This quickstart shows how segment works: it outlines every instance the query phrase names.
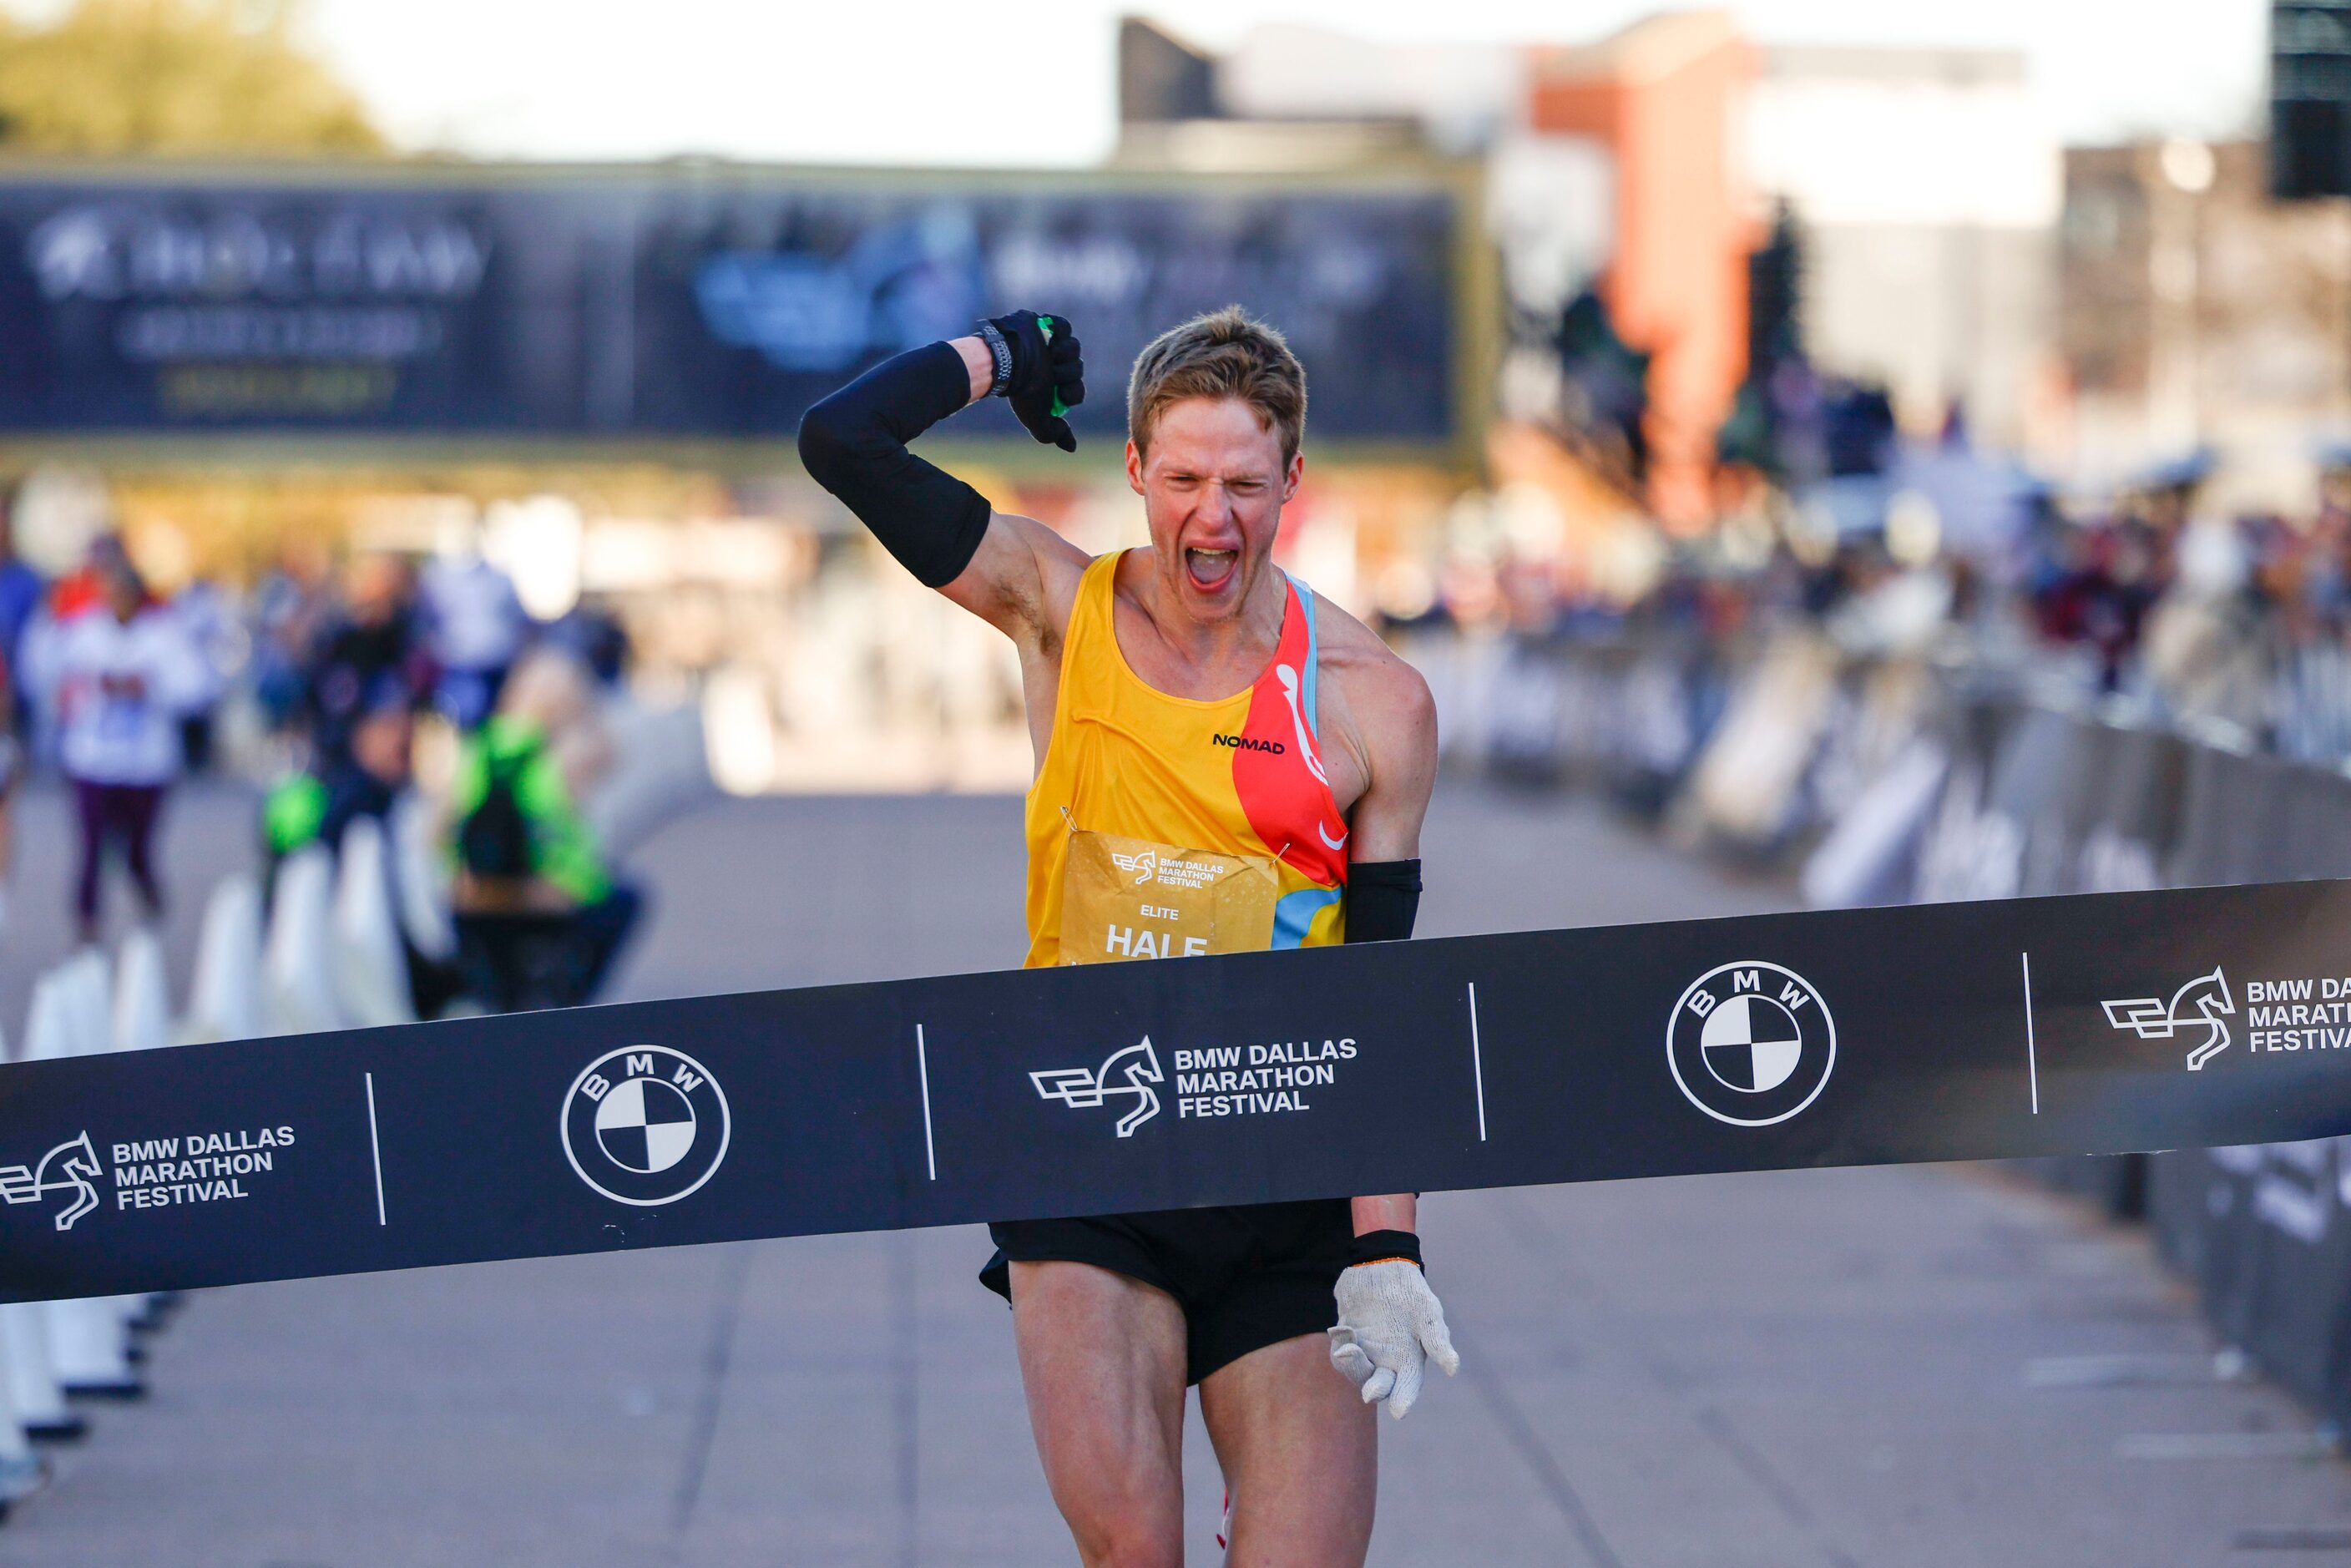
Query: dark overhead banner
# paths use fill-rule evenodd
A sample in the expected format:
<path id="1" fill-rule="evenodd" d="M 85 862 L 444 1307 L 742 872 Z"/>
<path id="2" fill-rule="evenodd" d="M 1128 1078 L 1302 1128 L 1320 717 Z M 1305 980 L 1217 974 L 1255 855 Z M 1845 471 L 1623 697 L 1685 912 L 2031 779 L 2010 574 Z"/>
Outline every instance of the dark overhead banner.
<path id="1" fill-rule="evenodd" d="M 1179 191 L 1040 178 L 1036 184 L 640 176 L 450 183 L 0 183 L 0 434 L 283 430 L 370 434 L 786 437 L 815 400 L 891 353 L 967 330 L 977 318 L 1027 305 L 1068 314 L 1085 335 L 1094 396 L 1072 418 L 1081 435 L 1122 434 L 1124 370 L 1148 339 L 1192 313 L 1238 302 L 1283 329 L 1309 368 L 1317 436 L 1436 444 L 1455 435 L 1457 201 L 1447 189 L 1195 184 Z M 977 433 L 1018 435 L 1008 415 L 991 408 L 973 416 Z"/>
<path id="2" fill-rule="evenodd" d="M 15 1064 L 0 1069 L 0 1299 L 76 1296 L 542 1255 L 1010 1218 L 1723 1171 L 2240 1145 L 2351 1133 L 2351 883 L 2299 883 L 1768 916 L 1062 968 L 626 1005 Z"/>

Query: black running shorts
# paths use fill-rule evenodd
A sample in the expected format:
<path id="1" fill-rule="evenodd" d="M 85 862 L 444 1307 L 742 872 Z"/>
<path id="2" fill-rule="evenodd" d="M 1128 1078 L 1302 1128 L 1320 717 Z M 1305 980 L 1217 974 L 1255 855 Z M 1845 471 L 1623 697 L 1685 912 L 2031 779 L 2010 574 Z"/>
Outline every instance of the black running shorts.
<path id="1" fill-rule="evenodd" d="M 1010 1301 L 1008 1262 L 1077 1261 L 1111 1270 L 1167 1292 L 1184 1312 L 1187 1327 L 1187 1383 L 1195 1384 L 1249 1352 L 1291 1338 L 1322 1332 L 1335 1323 L 1334 1285 L 1347 1263 L 1353 1231 L 1350 1203 L 1343 1198 L 1242 1207 L 1193 1208 L 1110 1217 L 994 1223 L 988 1228 L 998 1249 L 979 1276 L 981 1282 Z"/>

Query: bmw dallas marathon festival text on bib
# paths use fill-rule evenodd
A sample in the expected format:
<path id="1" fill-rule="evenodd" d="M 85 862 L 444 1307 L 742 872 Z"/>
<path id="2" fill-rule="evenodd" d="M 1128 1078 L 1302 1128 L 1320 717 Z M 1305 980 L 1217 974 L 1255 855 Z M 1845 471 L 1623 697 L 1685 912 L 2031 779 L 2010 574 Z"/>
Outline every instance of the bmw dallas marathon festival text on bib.
<path id="1" fill-rule="evenodd" d="M 2299 883 L 1792 915 L 1064 967 L 615 1006 L 21 1063 L 0 1068 L 0 1297 L 81 1296 L 314 1274 L 769 1236 L 1682 1173 L 2279 1142 L 2351 1133 L 2351 883 Z"/>

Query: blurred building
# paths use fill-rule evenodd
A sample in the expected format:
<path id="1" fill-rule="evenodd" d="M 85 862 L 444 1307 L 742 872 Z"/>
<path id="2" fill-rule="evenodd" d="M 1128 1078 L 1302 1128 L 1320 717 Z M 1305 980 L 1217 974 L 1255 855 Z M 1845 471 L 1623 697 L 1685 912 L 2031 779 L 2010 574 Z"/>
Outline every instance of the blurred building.
<path id="1" fill-rule="evenodd" d="M 1148 19 L 1129 16 L 1121 23 L 1119 105 L 1124 152 L 1161 143 L 1187 126 L 1200 146 L 1218 146 L 1212 126 L 1260 128 L 1274 133 L 1387 127 L 1411 143 L 1445 155 L 1475 155 L 1517 119 L 1531 71 L 1526 51 L 1508 45 L 1433 44 L 1395 47 L 1303 25 L 1271 23 L 1253 27 L 1233 50 L 1221 55 L 1204 50 Z M 1288 146 L 1311 150 L 1311 141 L 1293 135 Z"/>
<path id="2" fill-rule="evenodd" d="M 2351 208 L 2340 202 L 2283 204 L 2269 198 L 2265 144 L 2168 141 L 2067 152 L 2060 266 L 2062 350 L 2072 393 L 2069 446 L 2077 469 L 2111 477 L 2209 445 L 2228 453 L 2230 482 L 2265 505 L 2292 505 L 2311 476 L 2311 445 L 2351 419 Z"/>
<path id="3" fill-rule="evenodd" d="M 1192 164 L 1215 156 L 1243 166 L 1413 154 L 1479 160 L 1486 228 L 1498 251 L 1510 340 L 1497 399 L 1505 416 L 1553 423 L 1573 400 L 1560 361 L 1567 310 L 1591 293 L 1604 301 L 1609 328 L 1646 361 L 1635 410 L 1649 501 L 1667 516 L 1696 523 L 1707 514 L 1705 475 L 1713 434 L 1744 371 L 1745 257 L 1755 238 L 1729 149 L 1740 87 L 1751 72 L 1751 50 L 1725 18 L 1712 13 L 1658 17 L 1585 47 L 1541 49 L 1512 45 L 1391 46 L 1286 24 L 1256 27 L 1229 53 L 1213 56 L 1145 21 L 1129 18 L 1121 34 L 1122 156 Z"/>
<path id="4" fill-rule="evenodd" d="M 1523 123 L 1537 135 L 1583 139 L 1604 151 L 1613 170 L 1612 224 L 1600 286 L 1615 329 L 1630 345 L 1647 353 L 1650 502 L 1669 521 L 1700 521 L 1708 516 L 1713 440 L 1746 370 L 1747 256 L 1761 241 L 1737 157 L 1743 95 L 1755 71 L 1755 52 L 1723 13 L 1699 12 L 1653 17 L 1589 47 L 1536 51 Z"/>
<path id="5" fill-rule="evenodd" d="M 1351 134 L 1361 156 L 1384 145 L 1481 158 L 1488 232 L 1498 246 L 1512 334 L 1498 398 L 1505 415 L 1551 422 L 1573 401 L 1562 317 L 1589 291 L 1604 304 L 1607 329 L 1642 361 L 1645 499 L 1670 523 L 1705 520 L 1715 437 L 1749 369 L 1750 264 L 1784 213 L 1802 255 L 1799 350 L 1824 374 L 1885 387 L 1915 428 L 1939 428 L 1954 411 L 1980 438 L 2022 448 L 2054 385 L 2055 233 L 2062 204 L 2062 153 L 2015 51 L 1757 47 L 1724 12 L 1666 13 L 1578 47 L 1392 47 L 1293 26 L 1263 26 L 1218 56 L 1134 19 L 1122 32 L 1122 99 L 1128 147 L 1252 147 L 1259 157 L 1332 155 Z"/>
<path id="6" fill-rule="evenodd" d="M 2053 371 L 2055 321 L 2054 254 L 2063 189 L 2061 147 L 2032 93 L 2022 53 L 1992 50 L 1777 47 L 1765 50 L 1741 122 L 1749 180 L 1767 206 L 1784 202 L 1797 222 L 1804 267 L 1800 308 L 1805 352 L 1823 371 L 1886 386 L 1914 427 L 1939 426 L 1948 412 L 1961 411 L 1973 435 L 2010 449 L 2027 446 Z"/>

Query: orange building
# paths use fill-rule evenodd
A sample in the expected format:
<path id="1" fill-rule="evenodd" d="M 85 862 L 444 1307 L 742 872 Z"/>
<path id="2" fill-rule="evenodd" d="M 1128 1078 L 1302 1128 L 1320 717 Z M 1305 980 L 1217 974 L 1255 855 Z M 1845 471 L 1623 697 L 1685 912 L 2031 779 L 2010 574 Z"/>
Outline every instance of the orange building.
<path id="1" fill-rule="evenodd" d="M 1651 506 L 1669 525 L 1697 527 L 1708 520 L 1712 440 L 1746 371 L 1748 256 L 1760 242 L 1754 206 L 1735 164 L 1736 115 L 1759 64 L 1755 50 L 1723 12 L 1699 12 L 1654 16 L 1593 46 L 1539 51 L 1533 64 L 1528 122 L 1537 131 L 1585 136 L 1608 147 L 1615 163 L 1615 245 L 1601 287 L 1619 334 L 1650 355 Z"/>

